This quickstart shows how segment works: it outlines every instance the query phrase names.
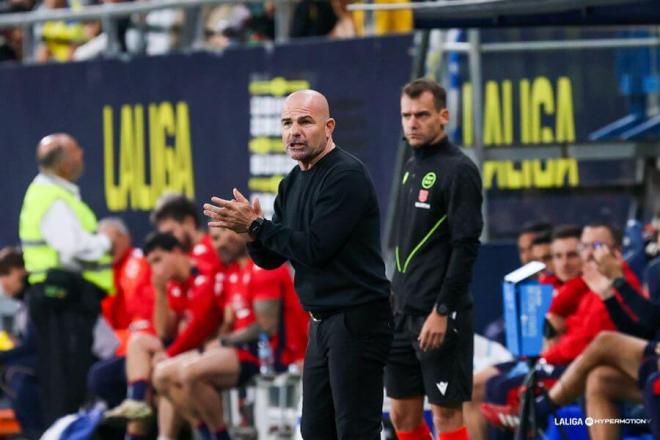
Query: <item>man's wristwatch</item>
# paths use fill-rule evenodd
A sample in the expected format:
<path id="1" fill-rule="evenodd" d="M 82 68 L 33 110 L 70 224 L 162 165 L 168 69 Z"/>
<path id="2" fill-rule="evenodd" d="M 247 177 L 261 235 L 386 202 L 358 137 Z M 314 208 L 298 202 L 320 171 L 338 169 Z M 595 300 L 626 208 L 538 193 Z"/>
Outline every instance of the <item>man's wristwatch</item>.
<path id="1" fill-rule="evenodd" d="M 260 232 L 263 226 L 265 219 L 261 217 L 260 217 L 256 219 L 250 224 L 250 225 L 248 229 L 248 233 L 253 239 L 257 239 Z"/>
<path id="2" fill-rule="evenodd" d="M 444 303 L 440 303 L 442 304 L 437 304 L 435 305 L 435 309 L 436 313 L 442 316 L 446 316 L 445 317 L 449 315 L 449 311 L 447 305 Z"/>

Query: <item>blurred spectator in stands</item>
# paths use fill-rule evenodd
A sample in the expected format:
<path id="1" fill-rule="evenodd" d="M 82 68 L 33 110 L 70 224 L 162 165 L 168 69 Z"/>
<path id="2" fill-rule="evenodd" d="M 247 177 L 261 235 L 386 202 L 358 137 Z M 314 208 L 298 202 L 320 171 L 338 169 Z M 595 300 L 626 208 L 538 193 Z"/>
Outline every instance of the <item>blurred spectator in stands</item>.
<path id="1" fill-rule="evenodd" d="M 302 0 L 297 4 L 295 8 L 291 25 L 290 34 L 291 38 L 322 36 L 328 36 L 332 38 L 350 38 L 355 37 L 358 33 L 353 15 L 349 12 L 347 7 L 350 2 L 349 0 L 330 0 L 326 1 L 310 0 Z"/>
<path id="2" fill-rule="evenodd" d="M 332 38 L 340 39 L 345 38 L 353 38 L 357 36 L 358 32 L 352 15 L 347 8 L 349 0 L 331 0 L 331 4 L 337 18 L 337 22 L 329 35 Z"/>
<path id="3" fill-rule="evenodd" d="M 9 400 L 21 427 L 22 435 L 30 439 L 39 437 L 45 428 L 44 422 L 41 411 L 39 383 L 36 372 L 37 358 L 36 347 L 34 341 L 34 331 L 28 317 L 26 292 L 28 285 L 27 272 L 25 268 L 22 253 L 18 248 L 6 247 L 0 250 L 0 289 L 7 296 L 20 302 L 21 306 L 15 316 L 16 326 L 16 347 L 5 351 L 0 351 L 0 386 L 4 391 Z"/>
<path id="4" fill-rule="evenodd" d="M 223 5 L 213 8 L 206 15 L 205 22 L 206 46 L 211 49 L 223 49 L 231 45 L 244 44 L 258 44 L 275 39 L 275 24 L 274 20 L 275 10 L 274 2 L 266 1 L 261 4 L 249 4 Z"/>
<path id="5" fill-rule="evenodd" d="M 551 233 L 552 226 L 548 223 L 542 222 L 526 223 L 519 233 L 517 243 L 520 261 L 522 266 L 533 260 L 531 250 L 533 240 L 539 235 L 545 233 Z"/>
<path id="6" fill-rule="evenodd" d="M 262 43 L 268 41 L 274 41 L 275 37 L 275 3 L 271 0 L 266 0 L 260 5 L 251 5 L 251 18 L 248 23 L 249 39 L 249 44 Z"/>
<path id="7" fill-rule="evenodd" d="M 31 10 L 34 6 L 34 0 L 0 0 L 0 14 L 5 13 L 9 13 L 26 12 Z"/>
<path id="8" fill-rule="evenodd" d="M 337 24 L 338 18 L 330 1 L 306 0 L 301 0 L 296 5 L 294 11 L 290 29 L 290 38 L 322 36 L 329 35 Z"/>
<path id="9" fill-rule="evenodd" d="M 23 57 L 22 49 L 23 35 L 22 29 L 18 28 L 0 29 L 0 62 L 7 61 L 20 61 Z"/>
<path id="10" fill-rule="evenodd" d="M 542 263 L 546 266 L 542 273 L 543 275 L 548 276 L 554 273 L 553 260 L 551 245 L 552 240 L 550 232 L 545 232 L 536 236 L 532 242 L 531 247 L 531 253 L 532 261 L 537 261 Z"/>
<path id="11" fill-rule="evenodd" d="M 373 12 L 372 19 L 374 23 L 368 23 L 369 14 L 364 11 L 357 11 L 353 12 L 353 16 L 357 30 L 359 35 L 367 35 L 372 34 L 371 28 L 374 35 L 381 35 L 411 32 L 413 28 L 413 15 L 411 9 L 401 9 L 397 10 L 382 10 Z M 410 0 L 372 0 L 374 1 L 364 3 L 382 4 L 382 5 L 394 3 L 410 3 Z M 355 3 L 363 3 L 360 0 Z"/>
<path id="12" fill-rule="evenodd" d="M 212 49 L 223 49 L 229 46 L 242 43 L 245 39 L 245 31 L 246 25 L 250 19 L 251 15 L 249 8 L 242 3 L 237 5 L 220 5 L 209 10 L 206 14 L 204 21 L 207 46 Z"/>
<path id="13" fill-rule="evenodd" d="M 130 17 L 118 17 L 113 19 L 116 30 L 116 41 L 112 42 L 108 40 L 109 36 L 103 29 L 100 21 L 89 22 L 84 25 L 85 29 L 85 33 L 89 36 L 89 40 L 75 49 L 73 56 L 73 60 L 79 61 L 102 57 L 108 50 L 110 44 L 116 44 L 116 52 L 121 53 L 125 53 L 128 51 L 126 37 L 128 30 L 131 25 L 131 21 Z M 99 0 L 103 4 L 114 4 L 132 0 Z"/>
<path id="14" fill-rule="evenodd" d="M 145 17 L 146 31 L 146 53 L 149 55 L 158 55 L 167 53 L 179 47 L 181 33 L 184 20 L 184 14 L 182 10 L 176 9 L 165 9 L 148 12 Z"/>
<path id="15" fill-rule="evenodd" d="M 76 48 L 87 41 L 91 38 L 83 23 L 76 21 L 70 21 L 58 20 L 47 22 L 36 28 L 36 41 L 41 42 L 37 48 L 36 57 L 37 62 L 57 61 L 62 62 L 73 60 L 73 54 Z M 70 4 L 65 0 L 44 0 L 43 4 L 38 8 L 47 10 L 68 9 L 76 10 L 82 7 L 81 3 Z"/>

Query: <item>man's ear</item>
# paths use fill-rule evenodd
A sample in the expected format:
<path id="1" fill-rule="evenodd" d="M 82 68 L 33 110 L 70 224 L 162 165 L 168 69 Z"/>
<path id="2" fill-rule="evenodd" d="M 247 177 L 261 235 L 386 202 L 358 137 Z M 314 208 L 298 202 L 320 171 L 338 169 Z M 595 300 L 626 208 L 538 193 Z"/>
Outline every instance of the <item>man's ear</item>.
<path id="1" fill-rule="evenodd" d="M 443 126 L 448 124 L 449 122 L 449 116 L 450 118 L 449 112 L 447 108 L 444 108 L 440 110 L 440 115 L 441 123 Z"/>
<path id="2" fill-rule="evenodd" d="M 332 134 L 336 125 L 336 122 L 334 118 L 329 118 L 326 122 L 325 127 L 326 137 L 330 137 Z"/>

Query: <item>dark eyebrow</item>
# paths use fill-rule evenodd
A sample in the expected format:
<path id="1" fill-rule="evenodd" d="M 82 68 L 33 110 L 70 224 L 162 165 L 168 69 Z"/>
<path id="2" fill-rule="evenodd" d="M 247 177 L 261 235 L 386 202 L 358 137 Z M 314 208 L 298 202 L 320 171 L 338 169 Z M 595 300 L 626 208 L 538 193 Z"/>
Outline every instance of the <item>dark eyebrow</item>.
<path id="1" fill-rule="evenodd" d="M 301 122 L 309 120 L 314 121 L 314 118 L 310 115 L 304 115 L 297 118 L 298 123 L 299 122 Z M 287 122 L 291 122 L 293 118 L 289 117 L 285 117 L 281 119 L 281 121 L 282 123 Z"/>
<path id="2" fill-rule="evenodd" d="M 424 111 L 414 112 L 402 112 L 401 114 L 405 116 L 407 115 L 411 115 L 411 114 L 417 117 L 424 115 L 430 115 L 431 113 L 431 112 L 427 110 L 422 110 Z"/>

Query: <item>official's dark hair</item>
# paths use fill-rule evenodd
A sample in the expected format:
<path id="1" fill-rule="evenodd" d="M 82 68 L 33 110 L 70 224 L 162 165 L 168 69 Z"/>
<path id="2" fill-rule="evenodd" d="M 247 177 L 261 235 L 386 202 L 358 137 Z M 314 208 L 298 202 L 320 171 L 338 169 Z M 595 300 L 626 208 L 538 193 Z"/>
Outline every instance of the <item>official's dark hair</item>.
<path id="1" fill-rule="evenodd" d="M 159 249 L 170 252 L 177 248 L 183 251 L 183 246 L 172 234 L 166 233 L 152 232 L 146 237 L 143 249 L 144 256 L 148 256 L 152 252 Z"/>
<path id="2" fill-rule="evenodd" d="M 579 240 L 581 236 L 582 228 L 574 225 L 560 225 L 553 229 L 551 237 L 553 241 L 559 239 L 575 238 L 575 239 Z"/>
<path id="3" fill-rule="evenodd" d="M 614 225 L 604 222 L 596 221 L 588 224 L 584 227 L 597 228 L 606 228 L 610 233 L 612 237 L 615 248 L 621 248 L 623 240 L 623 234 L 621 229 Z"/>
<path id="4" fill-rule="evenodd" d="M 402 90 L 402 94 L 414 99 L 418 98 L 420 96 L 425 92 L 431 92 L 434 98 L 434 103 L 436 110 L 440 110 L 446 107 L 446 102 L 447 102 L 445 89 L 436 82 L 426 78 L 420 78 L 405 85 Z"/>
<path id="5" fill-rule="evenodd" d="M 180 194 L 166 194 L 157 201 L 156 206 L 151 214 L 150 219 L 153 224 L 157 224 L 163 220 L 172 219 L 180 223 L 181 223 L 188 217 L 193 219 L 196 228 L 199 228 L 200 222 L 196 205 L 191 200 Z"/>
<path id="6" fill-rule="evenodd" d="M 5 247 L 0 250 L 0 275 L 7 275 L 14 268 L 24 268 L 24 261 L 22 253 L 20 249 L 15 247 Z"/>
<path id="7" fill-rule="evenodd" d="M 529 222 L 524 224 L 520 231 L 518 235 L 530 233 L 534 233 L 535 235 L 544 234 L 550 234 L 552 231 L 552 224 L 545 222 Z"/>
<path id="8" fill-rule="evenodd" d="M 552 240 L 551 234 L 548 230 L 548 232 L 539 233 L 533 240 L 531 244 L 532 246 L 539 245 L 543 245 L 550 244 Z"/>

